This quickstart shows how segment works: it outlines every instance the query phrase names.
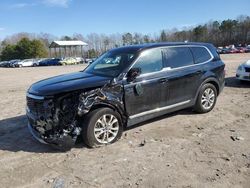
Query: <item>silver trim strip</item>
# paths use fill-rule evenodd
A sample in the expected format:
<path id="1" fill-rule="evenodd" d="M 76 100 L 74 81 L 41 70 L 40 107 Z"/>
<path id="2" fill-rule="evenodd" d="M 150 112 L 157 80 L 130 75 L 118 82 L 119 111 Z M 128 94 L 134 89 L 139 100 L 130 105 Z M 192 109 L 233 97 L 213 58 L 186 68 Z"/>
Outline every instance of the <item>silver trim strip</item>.
<path id="1" fill-rule="evenodd" d="M 188 101 L 185 101 L 171 105 L 160 108 L 155 108 L 157 109 L 147 111 L 137 114 L 130 116 L 129 115 L 129 119 L 133 119 L 136 118 L 150 114 L 155 113 L 166 110 L 176 107 L 189 103 L 191 100 L 186 100 Z"/>
<path id="2" fill-rule="evenodd" d="M 44 100 L 44 97 L 43 96 L 39 96 L 27 93 L 26 97 L 27 95 L 27 97 L 39 100 Z"/>

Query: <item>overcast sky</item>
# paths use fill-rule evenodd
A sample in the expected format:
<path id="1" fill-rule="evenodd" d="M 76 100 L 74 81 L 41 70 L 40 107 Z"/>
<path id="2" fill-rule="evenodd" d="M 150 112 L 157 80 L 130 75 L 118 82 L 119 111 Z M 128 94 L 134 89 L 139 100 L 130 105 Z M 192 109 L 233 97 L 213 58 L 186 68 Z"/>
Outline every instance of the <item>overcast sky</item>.
<path id="1" fill-rule="evenodd" d="M 140 32 L 146 34 L 158 33 L 161 29 L 181 28 L 187 26 L 193 26 L 205 23 L 211 20 L 221 20 L 231 18 L 236 18 L 240 15 L 250 15 L 250 0 L 0 0 L 0 40 L 6 36 L 14 33 L 23 32 L 39 33 L 42 32 L 50 33 L 57 36 L 67 35 L 71 35 L 75 33 L 80 33 L 84 35 L 92 32 L 108 34 L 114 33 L 135 32 Z"/>

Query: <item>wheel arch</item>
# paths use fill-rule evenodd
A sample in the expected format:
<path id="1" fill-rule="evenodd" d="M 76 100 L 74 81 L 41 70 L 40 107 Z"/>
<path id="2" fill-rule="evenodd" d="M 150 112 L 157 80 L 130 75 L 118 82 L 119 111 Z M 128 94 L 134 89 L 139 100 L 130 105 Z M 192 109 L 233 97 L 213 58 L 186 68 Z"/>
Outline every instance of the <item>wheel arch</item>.
<path id="1" fill-rule="evenodd" d="M 209 83 L 215 86 L 217 93 L 218 96 L 220 92 L 220 87 L 219 82 L 215 79 L 217 78 L 211 77 L 208 78 L 206 78 L 200 85 L 197 91 L 196 92 L 195 100 L 194 103 L 196 101 L 200 91 L 203 85 Z"/>
<path id="2" fill-rule="evenodd" d="M 124 112 L 122 112 L 119 108 L 114 105 L 107 103 L 96 103 L 98 104 L 94 104 L 91 108 L 89 112 L 90 112 L 99 108 L 109 108 L 115 111 L 119 114 L 124 127 L 126 126 L 127 118 L 127 116 L 125 116 Z"/>

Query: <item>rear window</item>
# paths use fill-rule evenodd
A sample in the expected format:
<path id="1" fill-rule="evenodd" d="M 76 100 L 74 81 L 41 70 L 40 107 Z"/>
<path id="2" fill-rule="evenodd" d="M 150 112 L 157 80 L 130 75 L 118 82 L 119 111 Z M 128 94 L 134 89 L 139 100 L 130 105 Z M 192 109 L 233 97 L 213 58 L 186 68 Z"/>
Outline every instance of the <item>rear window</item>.
<path id="1" fill-rule="evenodd" d="M 192 65 L 193 63 L 193 57 L 189 48 L 187 47 L 171 47 L 166 49 L 166 67 L 175 68 L 183 67 L 185 66 Z"/>
<path id="2" fill-rule="evenodd" d="M 211 59 L 211 56 L 207 49 L 203 47 L 191 47 L 191 50 L 193 54 L 194 58 L 196 64 L 201 63 L 203 63 Z"/>

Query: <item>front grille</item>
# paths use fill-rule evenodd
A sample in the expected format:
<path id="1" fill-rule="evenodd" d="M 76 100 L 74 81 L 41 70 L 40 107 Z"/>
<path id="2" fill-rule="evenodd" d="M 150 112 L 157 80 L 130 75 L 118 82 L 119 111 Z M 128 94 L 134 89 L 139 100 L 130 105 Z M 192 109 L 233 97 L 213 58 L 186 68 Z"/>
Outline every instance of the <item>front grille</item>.
<path id="1" fill-rule="evenodd" d="M 27 102 L 27 106 L 32 114 L 36 115 L 37 116 L 45 113 L 44 102 L 44 100 L 33 99 L 33 98 L 28 97 L 26 98 Z"/>
<path id="2" fill-rule="evenodd" d="M 245 71 L 248 72 L 250 72 L 250 67 L 245 67 Z"/>

